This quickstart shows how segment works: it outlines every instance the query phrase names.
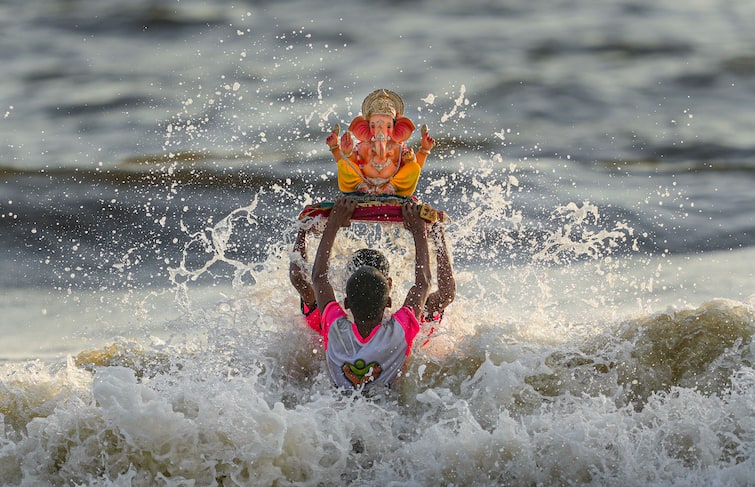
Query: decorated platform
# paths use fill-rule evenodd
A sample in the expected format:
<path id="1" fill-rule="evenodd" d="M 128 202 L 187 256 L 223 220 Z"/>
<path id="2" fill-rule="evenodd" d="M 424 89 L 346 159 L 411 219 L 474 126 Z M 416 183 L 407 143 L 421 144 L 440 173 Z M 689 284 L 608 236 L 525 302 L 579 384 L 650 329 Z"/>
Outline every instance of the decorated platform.
<path id="1" fill-rule="evenodd" d="M 352 216 L 351 221 L 359 221 L 389 223 L 398 223 L 403 222 L 402 209 L 402 204 L 407 201 L 413 201 L 413 198 L 409 198 L 394 196 L 358 195 L 352 196 L 358 200 L 357 206 Z M 327 220 L 334 203 L 329 200 L 315 205 L 308 205 L 297 217 L 303 223 L 311 223 L 318 219 Z M 437 222 L 446 223 L 449 219 L 447 214 L 441 210 L 437 210 L 430 205 L 421 203 L 421 217 L 430 224 Z"/>

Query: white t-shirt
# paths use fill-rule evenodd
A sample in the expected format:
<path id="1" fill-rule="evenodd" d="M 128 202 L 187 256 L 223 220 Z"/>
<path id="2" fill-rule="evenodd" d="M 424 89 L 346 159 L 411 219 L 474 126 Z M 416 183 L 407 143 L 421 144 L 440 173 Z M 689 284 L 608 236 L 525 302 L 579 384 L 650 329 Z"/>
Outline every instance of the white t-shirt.
<path id="1" fill-rule="evenodd" d="M 411 350 L 412 343 L 420 328 L 417 318 L 409 307 L 403 307 L 394 313 L 390 319 L 374 328 L 370 335 L 364 339 L 359 333 L 356 324 L 352 323 L 341 306 L 334 300 L 326 305 L 322 319 L 322 333 L 326 338 L 326 357 L 328 369 L 333 380 L 337 386 L 347 388 L 357 388 L 365 384 L 379 384 L 390 386 L 400 373 Z"/>

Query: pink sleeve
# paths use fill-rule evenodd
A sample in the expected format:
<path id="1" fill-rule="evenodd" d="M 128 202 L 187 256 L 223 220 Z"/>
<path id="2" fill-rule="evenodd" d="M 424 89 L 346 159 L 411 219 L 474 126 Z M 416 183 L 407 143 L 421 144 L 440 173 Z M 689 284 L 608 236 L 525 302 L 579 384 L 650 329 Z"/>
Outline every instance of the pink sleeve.
<path id="1" fill-rule="evenodd" d="M 321 321 L 321 327 L 320 331 L 321 335 L 327 338 L 330 327 L 337 319 L 347 316 L 343 309 L 337 301 L 332 301 L 327 304 L 323 311 Z"/>
<path id="2" fill-rule="evenodd" d="M 310 308 L 302 302 L 301 306 L 303 315 L 307 324 L 311 329 L 319 334 L 321 333 L 321 318 L 320 311 L 315 304 L 314 307 Z"/>
<path id="3" fill-rule="evenodd" d="M 399 324 L 403 327 L 405 334 L 407 345 L 407 356 L 410 352 L 411 348 L 414 339 L 417 335 L 420 329 L 419 323 L 414 313 L 410 307 L 405 306 L 396 311 L 393 316 Z"/>

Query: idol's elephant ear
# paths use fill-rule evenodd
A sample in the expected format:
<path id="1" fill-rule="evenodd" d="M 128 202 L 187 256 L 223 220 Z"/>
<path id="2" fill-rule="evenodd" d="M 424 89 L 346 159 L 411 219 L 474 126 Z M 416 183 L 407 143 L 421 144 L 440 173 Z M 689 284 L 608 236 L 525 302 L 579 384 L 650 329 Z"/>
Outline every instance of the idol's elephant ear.
<path id="1" fill-rule="evenodd" d="M 354 119 L 351 123 L 349 127 L 349 131 L 353 133 L 356 138 L 362 142 L 367 142 L 371 140 L 372 136 L 369 124 L 367 120 L 361 115 Z"/>
<path id="2" fill-rule="evenodd" d="M 406 117 L 400 116 L 395 121 L 393 131 L 393 140 L 400 143 L 404 142 L 410 138 L 412 134 L 415 129 L 415 125 L 410 119 Z"/>

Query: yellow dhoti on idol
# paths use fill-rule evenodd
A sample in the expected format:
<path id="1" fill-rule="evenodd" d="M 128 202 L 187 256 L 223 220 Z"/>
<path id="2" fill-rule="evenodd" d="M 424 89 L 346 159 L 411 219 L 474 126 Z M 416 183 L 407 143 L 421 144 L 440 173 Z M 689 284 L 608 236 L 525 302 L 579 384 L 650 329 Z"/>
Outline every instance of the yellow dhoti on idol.
<path id="1" fill-rule="evenodd" d="M 371 188 L 371 192 L 382 194 L 394 194 L 400 196 L 411 196 L 416 188 L 422 168 L 415 159 L 401 164 L 398 169 L 390 178 L 371 177 L 365 174 L 359 166 L 346 159 L 339 159 L 337 163 L 339 190 L 344 193 L 363 192 L 365 187 Z"/>

